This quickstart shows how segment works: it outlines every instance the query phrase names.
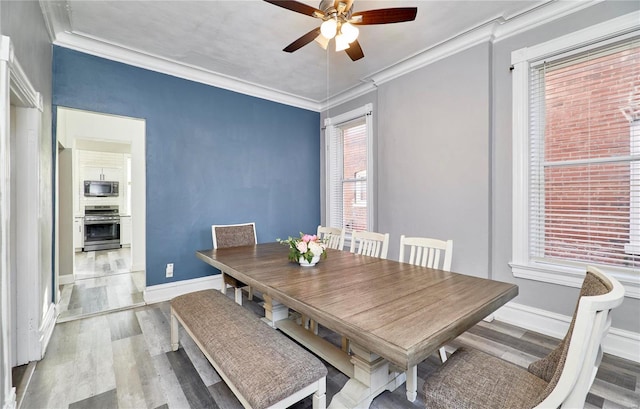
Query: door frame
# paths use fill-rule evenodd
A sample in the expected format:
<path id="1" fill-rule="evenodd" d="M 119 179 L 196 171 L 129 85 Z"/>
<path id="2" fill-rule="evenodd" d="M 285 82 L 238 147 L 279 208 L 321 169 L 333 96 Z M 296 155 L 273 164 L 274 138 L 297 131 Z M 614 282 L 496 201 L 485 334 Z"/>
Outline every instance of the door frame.
<path id="1" fill-rule="evenodd" d="M 17 265 L 23 267 L 20 249 L 17 247 L 16 260 L 12 260 L 13 245 L 10 241 L 12 226 L 19 232 L 22 227 L 11 213 L 11 202 L 18 192 L 11 191 L 12 165 L 11 128 L 11 105 L 16 106 L 15 127 L 16 139 L 27 136 L 25 143 L 28 144 L 39 137 L 44 103 L 41 94 L 35 90 L 15 56 L 11 39 L 6 36 L 0 36 L 0 115 L 4 116 L 0 124 L 0 336 L 2 347 L 0 355 L 0 401 L 4 408 L 13 408 L 16 404 L 15 388 L 12 387 L 11 369 L 15 362 L 25 359 L 29 361 L 41 359 L 52 332 L 56 317 L 48 313 L 53 311 L 52 304 L 46 308 L 47 314 L 40 314 L 41 288 L 40 283 L 41 279 L 40 268 L 30 268 L 17 274 Z M 11 292 L 12 288 L 16 288 L 16 292 L 26 296 L 16 297 L 14 306 Z M 35 282 L 36 286 L 24 289 L 26 285 L 32 286 Z M 14 343 L 11 338 L 14 334 L 17 338 Z M 18 313 L 14 323 L 14 310 Z M 28 221 L 29 226 L 38 224 Z M 37 192 L 37 185 L 31 188 Z M 37 219 L 37 213 L 30 217 Z M 14 352 L 14 344 L 25 348 L 16 347 Z M 19 324 L 21 330 L 15 330 Z M 12 281 L 17 281 L 14 287 Z M 20 238 L 16 235 L 18 243 Z"/>

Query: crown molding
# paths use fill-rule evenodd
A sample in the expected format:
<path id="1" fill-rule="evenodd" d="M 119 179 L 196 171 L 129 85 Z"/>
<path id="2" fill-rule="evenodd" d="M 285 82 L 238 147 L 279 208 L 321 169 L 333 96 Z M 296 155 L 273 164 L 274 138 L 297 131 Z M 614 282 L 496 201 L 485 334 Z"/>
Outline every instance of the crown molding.
<path id="1" fill-rule="evenodd" d="M 477 45 L 488 42 L 490 43 L 497 42 L 576 12 L 592 6 L 605 0 L 569 1 L 552 0 L 551 2 L 543 4 L 510 17 L 497 17 L 478 26 L 449 38 L 434 46 L 424 50 L 417 54 L 371 75 L 363 80 L 368 82 L 368 86 L 359 86 L 331 97 L 323 102 L 322 106 L 326 109 L 339 105 L 374 89 L 380 85 Z"/>
<path id="2" fill-rule="evenodd" d="M 224 75 L 148 53 L 74 33 L 63 32 L 57 33 L 53 44 L 63 47 L 137 67 L 201 83 L 259 98 L 313 111 L 320 112 L 320 106 L 318 102 L 245 81 L 229 76 Z"/>
<path id="3" fill-rule="evenodd" d="M 342 104 L 361 96 L 377 89 L 376 84 L 372 81 L 364 82 L 341 93 L 324 101 L 321 105 L 321 111 L 325 111 L 334 107 Z"/>
<path id="4" fill-rule="evenodd" d="M 56 38 L 56 33 L 69 32 L 71 31 L 71 26 L 67 1 L 65 0 L 40 0 L 39 3 L 45 21 L 45 25 L 51 41 L 53 43 Z"/>
<path id="5" fill-rule="evenodd" d="M 166 58 L 83 35 L 71 32 L 67 2 L 63 0 L 39 0 L 46 26 L 53 44 L 138 67 L 260 98 L 313 111 L 320 112 L 342 104 L 372 91 L 380 85 L 477 45 L 487 42 L 494 43 L 592 6 L 606 0 L 565 1 L 553 0 L 515 15 L 495 18 L 469 30 L 460 33 L 438 44 L 362 79 L 360 84 L 321 101 L 313 100 L 245 81 Z"/>

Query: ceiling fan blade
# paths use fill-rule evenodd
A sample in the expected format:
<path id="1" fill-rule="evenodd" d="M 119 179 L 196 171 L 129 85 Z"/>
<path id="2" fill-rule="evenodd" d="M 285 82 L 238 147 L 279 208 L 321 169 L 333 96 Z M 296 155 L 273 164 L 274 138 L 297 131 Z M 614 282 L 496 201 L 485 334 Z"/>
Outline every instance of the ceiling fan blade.
<path id="1" fill-rule="evenodd" d="M 362 49 L 358 41 L 356 40 L 349 44 L 349 48 L 345 49 L 345 51 L 353 61 L 356 61 L 364 57 L 364 54 Z"/>
<path id="2" fill-rule="evenodd" d="M 305 34 L 293 42 L 283 49 L 283 51 L 291 53 L 297 50 L 311 42 L 320 34 L 320 27 L 318 27 Z"/>
<path id="3" fill-rule="evenodd" d="M 411 21 L 415 19 L 417 12 L 417 7 L 408 7 L 406 8 L 392 8 L 371 10 L 353 13 L 350 22 L 355 25 L 361 25 L 384 24 Z"/>
<path id="4" fill-rule="evenodd" d="M 291 0 L 264 0 L 264 1 L 277 6 L 296 12 L 306 15 L 318 18 L 324 17 L 324 13 L 320 10 L 297 1 Z"/>

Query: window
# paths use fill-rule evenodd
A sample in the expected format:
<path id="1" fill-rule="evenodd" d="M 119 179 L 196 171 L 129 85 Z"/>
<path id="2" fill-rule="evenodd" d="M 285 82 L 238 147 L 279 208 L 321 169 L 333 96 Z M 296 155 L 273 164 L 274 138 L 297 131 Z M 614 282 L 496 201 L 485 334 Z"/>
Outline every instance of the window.
<path id="1" fill-rule="evenodd" d="M 575 286 L 580 285 L 587 264 L 598 265 L 618 277 L 627 287 L 627 295 L 640 298 L 640 256 L 637 229 L 640 210 L 640 152 L 637 148 L 636 123 L 640 118 L 640 36 L 637 12 L 544 44 L 516 51 L 512 54 L 514 95 L 513 133 L 514 163 L 513 261 L 512 268 L 515 276 Z"/>
<path id="2" fill-rule="evenodd" d="M 371 148 L 371 128 L 372 106 L 369 104 L 359 109 L 325 120 L 327 152 L 326 178 L 327 184 L 327 225 L 346 229 L 347 233 L 354 231 L 371 230 L 371 224 L 372 204 L 370 200 L 372 187 L 371 178 L 372 161 Z"/>

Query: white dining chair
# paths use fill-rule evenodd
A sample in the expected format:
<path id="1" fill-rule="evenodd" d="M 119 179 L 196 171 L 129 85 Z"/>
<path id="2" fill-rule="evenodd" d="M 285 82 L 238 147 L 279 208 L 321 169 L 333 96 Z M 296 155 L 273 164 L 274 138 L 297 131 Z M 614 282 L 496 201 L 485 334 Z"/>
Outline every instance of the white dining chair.
<path id="1" fill-rule="evenodd" d="M 407 262 L 414 265 L 447 271 L 451 270 L 453 246 L 453 240 L 444 240 L 422 237 L 408 237 L 401 234 L 399 260 L 401 262 Z M 444 347 L 440 347 L 439 354 L 443 364 L 447 359 L 446 351 Z M 405 253 L 408 246 L 408 260 L 405 261 Z"/>
<path id="2" fill-rule="evenodd" d="M 387 257 L 389 241 L 389 233 L 382 233 L 363 231 L 353 231 L 351 237 L 350 252 L 379 258 L 386 259 Z"/>
<path id="3" fill-rule="evenodd" d="M 223 225 L 212 225 L 212 240 L 214 249 L 251 245 L 257 244 L 257 239 L 255 227 L 255 222 L 250 223 Z M 245 288 L 248 292 L 248 299 L 253 300 L 253 289 L 249 286 L 222 272 L 222 281 L 221 292 L 226 294 L 227 286 L 233 287 L 235 291 L 235 302 L 242 305 L 242 289 Z"/>
<path id="4" fill-rule="evenodd" d="M 325 242 L 328 248 L 340 250 L 343 250 L 344 245 L 345 233 L 344 229 L 319 225 L 317 229 L 317 236 Z"/>
<path id="5" fill-rule="evenodd" d="M 531 363 L 527 369 L 472 348 L 460 348 L 452 354 L 448 361 L 425 379 L 424 387 L 426 408 L 469 407 L 484 409 L 499 407 L 512 408 L 583 408 L 602 358 L 602 343 L 611 324 L 610 312 L 623 302 L 625 289 L 617 280 L 594 267 L 588 267 L 573 317 L 565 337 L 554 350 L 545 357 Z"/>

